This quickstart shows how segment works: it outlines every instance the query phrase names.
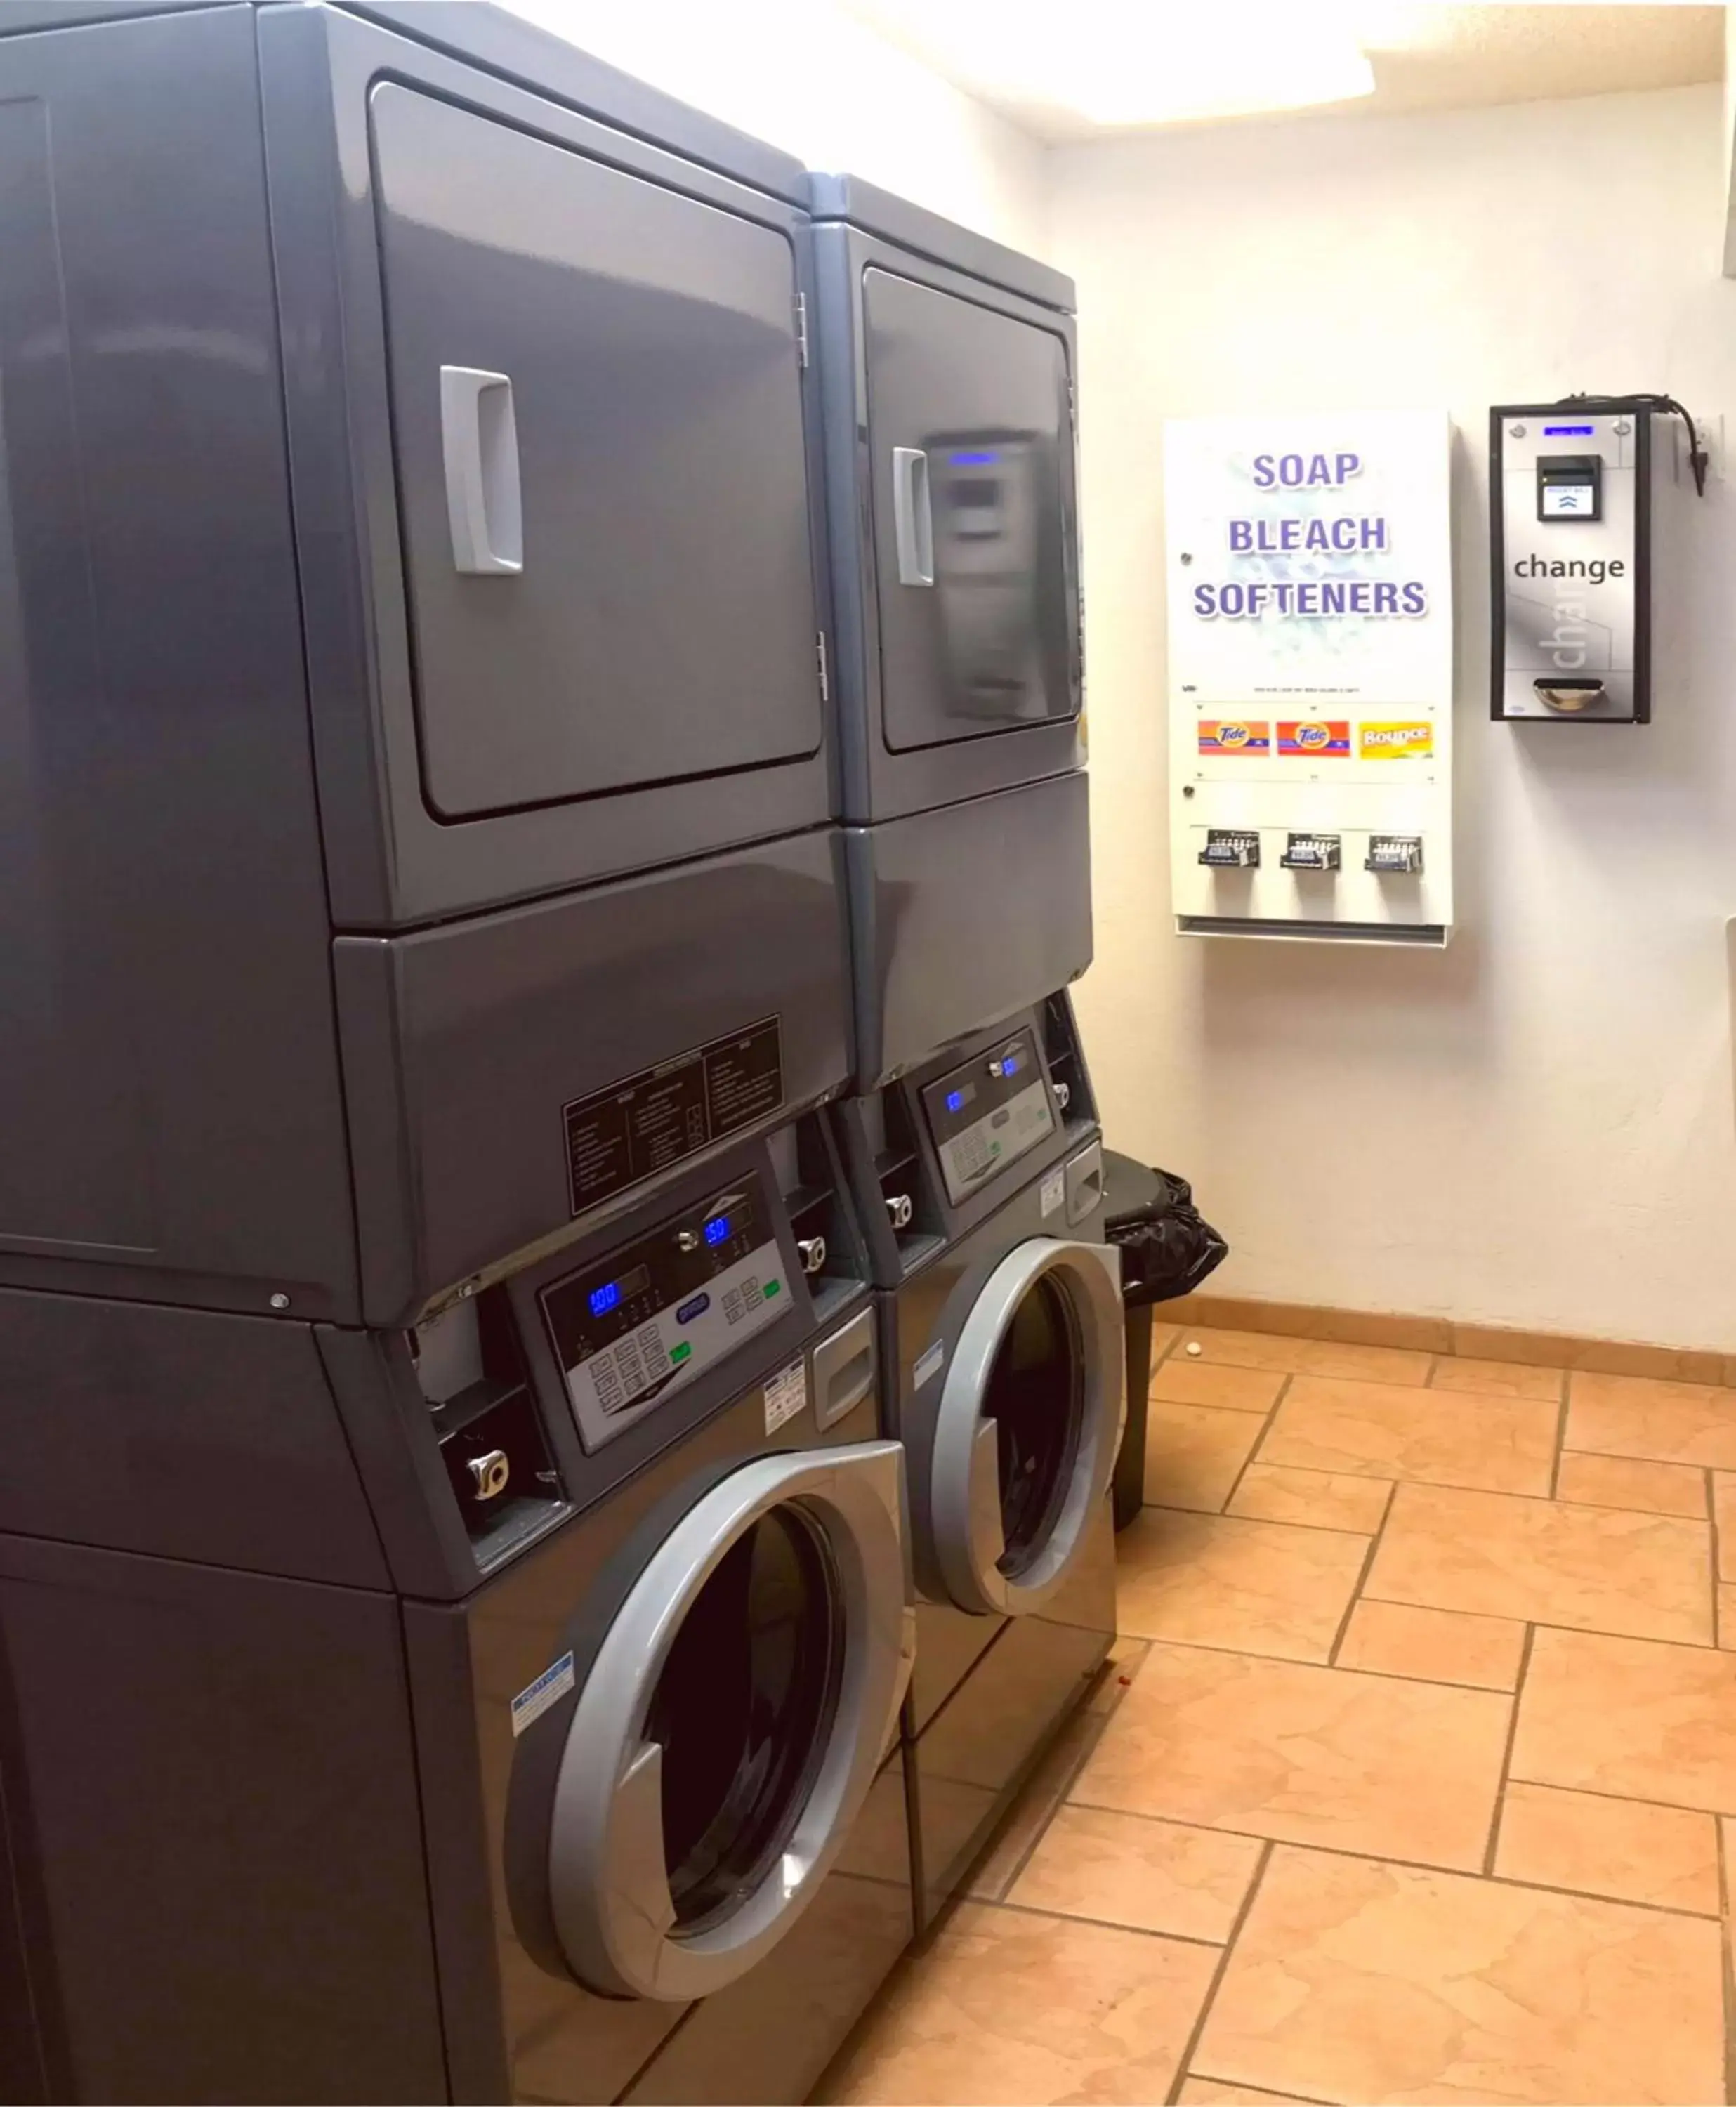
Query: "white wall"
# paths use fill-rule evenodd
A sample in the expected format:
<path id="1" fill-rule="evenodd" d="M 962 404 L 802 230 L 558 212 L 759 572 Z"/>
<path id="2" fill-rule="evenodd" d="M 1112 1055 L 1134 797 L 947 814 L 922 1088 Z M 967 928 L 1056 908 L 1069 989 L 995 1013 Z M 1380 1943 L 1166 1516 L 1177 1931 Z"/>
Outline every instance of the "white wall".
<path id="1" fill-rule="evenodd" d="M 825 0 L 656 0 L 656 4 L 623 5 L 621 0 L 509 0 L 515 11 L 667 92 L 795 154 L 810 167 L 849 170 L 1010 245 L 1040 254 L 1047 251 L 1045 151 L 1040 145 Z"/>
<path id="2" fill-rule="evenodd" d="M 1214 1284 L 1226 1292 L 1736 1349 L 1736 1170 L 1725 917 L 1736 912 L 1736 494 L 1719 483 L 1702 505 L 1663 475 L 1657 489 L 1656 717 L 1651 728 L 1496 726 L 1487 718 L 1486 408 L 1580 389 L 1669 389 L 1698 411 L 1736 413 L 1736 285 L 1721 278 L 1721 96 L 1711 87 L 1402 118 L 1293 120 L 1057 150 L 1052 158 L 1052 254 L 1080 280 L 1088 667 L 1098 946 L 1080 1001 L 1110 1142 L 1188 1173 L 1235 1250 Z M 1160 432 L 1166 413 L 1446 404 L 1457 421 L 1459 935 L 1444 955 L 1178 938 L 1172 933 L 1166 864 Z"/>

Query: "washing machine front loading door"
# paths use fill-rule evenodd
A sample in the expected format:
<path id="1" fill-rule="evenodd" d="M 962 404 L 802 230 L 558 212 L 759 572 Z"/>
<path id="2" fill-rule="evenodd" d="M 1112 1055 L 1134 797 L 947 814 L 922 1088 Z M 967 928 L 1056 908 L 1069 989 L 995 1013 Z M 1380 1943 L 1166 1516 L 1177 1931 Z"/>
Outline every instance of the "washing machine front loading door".
<path id="1" fill-rule="evenodd" d="M 865 1799 L 908 1681 L 913 1642 L 900 1519 L 901 1449 L 877 1442 L 751 1461 L 706 1493 L 665 1537 L 631 1587 L 597 1651 L 571 1714 L 550 1808 L 547 1874 L 553 1925 L 573 1977 L 603 1995 L 683 2001 L 719 1991 L 753 1967 L 795 1925 L 829 1871 Z"/>
<path id="2" fill-rule="evenodd" d="M 930 1453 L 926 1517 L 935 1563 L 954 1603 L 978 1614 L 1021 1615 L 1040 1609 L 1064 1584 L 1109 1483 L 1124 1413 L 1124 1366 L 1119 1253 L 1109 1246 L 1038 1238 L 1016 1247 L 990 1274 L 960 1330 L 936 1413 Z"/>

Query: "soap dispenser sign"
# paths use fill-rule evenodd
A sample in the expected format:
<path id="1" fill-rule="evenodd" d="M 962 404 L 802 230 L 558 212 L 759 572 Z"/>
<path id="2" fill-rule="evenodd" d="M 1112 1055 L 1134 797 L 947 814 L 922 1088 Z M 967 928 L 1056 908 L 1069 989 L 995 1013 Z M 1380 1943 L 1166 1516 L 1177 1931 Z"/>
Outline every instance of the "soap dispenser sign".
<path id="1" fill-rule="evenodd" d="M 1355 411 L 1174 419 L 1165 425 L 1165 573 L 1169 678 L 1172 887 L 1178 930 L 1188 935 L 1443 945 L 1451 928 L 1451 752 L 1453 665 L 1448 418 L 1443 411 Z"/>

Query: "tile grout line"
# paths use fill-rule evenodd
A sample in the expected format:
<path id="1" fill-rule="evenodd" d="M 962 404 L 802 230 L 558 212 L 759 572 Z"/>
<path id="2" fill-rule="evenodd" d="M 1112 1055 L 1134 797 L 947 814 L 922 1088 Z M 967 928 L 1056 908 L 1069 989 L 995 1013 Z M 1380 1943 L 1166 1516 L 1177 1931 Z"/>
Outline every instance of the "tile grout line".
<path id="1" fill-rule="evenodd" d="M 1704 1655 L 1725 1651 L 1709 1642 L 1612 1630 L 1599 1627 L 1559 1624 L 1545 1619 L 1496 1612 L 1465 1611 L 1453 1606 L 1364 1594 L 1357 1599 L 1391 1606 L 1427 1611 L 1482 1621 L 1528 1624 L 1536 1630 L 1554 1632 L 1574 1637 L 1608 1639 L 1635 1644 L 1671 1647 Z M 1336 1673 L 1366 1674 L 1427 1686 L 1483 1689 L 1498 1696 L 1512 1694 L 1504 1689 L 1480 1685 L 1460 1685 L 1435 1678 L 1394 1671 L 1342 1667 L 1330 1660 L 1155 1633 L 1128 1632 L 1122 1636 L 1141 1640 L 1148 1647 L 1161 1645 L 1286 1666 L 1335 1669 Z M 1195 1510 L 1165 1509 L 1158 1512 L 1194 1515 Z M 1308 1527 L 1285 1523 L 1271 1525 L 1276 1527 Z M 1340 1534 L 1356 1534 L 1361 1532 L 1336 1531 Z M 1604 1795 L 1622 1799 L 1633 1795 Z"/>
<path id="2" fill-rule="evenodd" d="M 1565 1451 L 1569 1405 L 1569 1385 L 1567 1371 L 1563 1370 L 1559 1390 L 1556 1425 L 1550 1477 L 1549 1498 L 1553 1500 L 1559 1497 L 1559 1484 L 1562 1462 Z"/>
<path id="3" fill-rule="evenodd" d="M 1586 1888 L 1577 1889 L 1539 1880 L 1481 1872 L 1474 1867 L 1407 1858 L 1390 1851 L 1359 1850 L 1341 1844 L 1322 1844 L 1291 1837 L 1273 1838 L 1249 1831 L 1203 1823 L 1186 1823 L 1176 1817 L 1146 1815 L 1096 1802 L 1072 1801 L 1070 1806 L 1093 1812 L 1204 1830 L 1209 1835 L 1290 1849 L 1321 1856 L 1344 1858 L 1357 1863 L 1380 1865 L 1446 1878 L 1479 1881 L 1486 1880 L 1503 1887 L 1602 1903 L 1689 1922 L 1716 1922 L 1715 1913 Z M 1622 1804 L 1666 1806 L 1665 1803 L 1622 1801 Z M 1029 1913 L 1064 1916 L 1021 1905 Z M 1707 1814 L 1709 1810 L 1676 1808 L 1672 1811 Z M 1153 1936 L 1182 1938 L 1183 1934 L 1156 1933 Z M 986 1905 L 987 1898 L 967 1898 Z M 1194 1940 L 1190 1943 L 1214 1944 L 1218 1942 Z M 1577 1788 L 1549 1788 L 1571 1791 Z"/>
<path id="4" fill-rule="evenodd" d="M 1277 1520 L 1268 1516 L 1230 1513 L 1227 1508 L 1212 1509 L 1182 1507 L 1167 1502 L 1145 1501 L 1141 1504 L 1152 1512 L 1249 1521 L 1278 1528 L 1295 1529 L 1336 1535 L 1369 1537 L 1376 1532 L 1366 1528 L 1351 1528 L 1339 1523 Z M 1372 1485 L 1384 1482 L 1370 1478 L 1360 1480 Z M 1468 1611 L 1467 1615 L 1488 1615 Z M 1290 1467 L 1267 1467 L 1284 1469 Z"/>
<path id="5" fill-rule="evenodd" d="M 1493 1877 L 1500 1830 L 1519 1716 L 1520 1705 L 1535 1638 L 1535 1626 L 1527 1622 L 1519 1665 L 1511 1701 L 1511 1710 L 1492 1804 L 1489 1832 L 1482 1869 L 1484 1877 Z"/>
<path id="6" fill-rule="evenodd" d="M 1357 1607 L 1364 1599 L 1364 1592 L 1379 1550 L 1382 1543 L 1396 1495 L 1397 1482 L 1390 1483 L 1387 1500 L 1376 1530 L 1369 1539 L 1364 1557 L 1327 1653 L 1326 1666 L 1335 1667 Z"/>
<path id="7" fill-rule="evenodd" d="M 1226 1946 L 1227 1940 L 1129 1923 L 1124 1921 L 1093 1916 L 1085 1912 L 1045 1908 L 1037 1905 L 1016 1902 L 1004 1896 L 990 1901 L 981 1898 L 966 1898 L 984 1907 L 1063 1924 L 1083 1924 L 1135 1936 L 1168 1941 L 1220 1952 Z"/>
<path id="8" fill-rule="evenodd" d="M 1723 1819 L 1715 1817 L 1720 1909 L 1720 1919 L 1722 1999 L 1724 2023 L 1724 2070 L 1726 2102 L 1736 2101 L 1736 1978 L 1733 1978 L 1729 1876 Z"/>
<path id="9" fill-rule="evenodd" d="M 1257 1459 L 1268 1435 L 1276 1416 L 1295 1379 L 1295 1372 L 1285 1372 L 1284 1378 L 1262 1419 L 1259 1431 L 1243 1461 L 1218 1512 L 1227 1515 L 1231 1503 L 1240 1490 L 1248 1468 Z"/>
<path id="10" fill-rule="evenodd" d="M 1264 1847 L 1209 1982 L 1195 2019 L 1178 2059 L 1174 2077 L 1166 2096 L 1167 2107 L 1176 2107 L 1195 2055 L 1203 2037 L 1214 2001 L 1240 1934 L 1249 1916 L 1276 1844 L 1265 1839 Z"/>
<path id="11" fill-rule="evenodd" d="M 1720 1581 L 1721 1578 L 1721 1554 L 1714 1470 L 1709 1466 L 1704 1468 L 1704 1485 L 1710 1539 L 1711 1566 L 1711 1622 L 1714 1647 L 1722 1647 Z"/>
<path id="12" fill-rule="evenodd" d="M 1204 2083 L 1224 2086 L 1254 2096 L 1256 2100 L 1269 2100 L 1275 2103 L 1299 2102 L 1304 2107 L 1341 2107 L 1341 2103 L 1335 2103 L 1299 2093 L 1276 2094 L 1267 2088 L 1252 2086 L 1238 2080 L 1226 2080 L 1203 2070 L 1191 2069 L 1185 2074 L 1186 2079 L 1196 2079 Z"/>
<path id="13" fill-rule="evenodd" d="M 1440 1611 L 1456 1615 L 1501 1619 L 1515 1623 L 1528 1623 L 1539 1630 L 1549 1630 L 1589 1638 L 1610 1639 L 1638 1644 L 1676 1647 L 1703 1654 L 1721 1651 L 1712 1641 L 1664 1637 L 1651 1633 L 1617 1630 L 1600 1626 L 1564 1624 L 1541 1617 L 1525 1618 L 1515 1613 L 1461 1611 L 1456 1605 L 1411 1602 L 1400 1597 L 1369 1597 L 1368 1601 L 1389 1602 L 1397 1606 Z M 1262 1657 L 1283 1660 L 1291 1656 L 1272 1656 Z M 1165 1639 L 1164 1643 L 1191 1643 Z M 1238 1651 L 1231 1647 L 1214 1650 Z"/>

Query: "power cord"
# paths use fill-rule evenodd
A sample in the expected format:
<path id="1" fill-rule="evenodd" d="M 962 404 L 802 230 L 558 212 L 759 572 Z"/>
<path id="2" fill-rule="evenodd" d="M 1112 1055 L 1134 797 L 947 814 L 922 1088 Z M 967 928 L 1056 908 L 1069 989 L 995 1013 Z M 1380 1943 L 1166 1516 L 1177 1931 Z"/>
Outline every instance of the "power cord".
<path id="1" fill-rule="evenodd" d="M 1671 395 L 1652 393 L 1637 393 L 1626 395 L 1571 394 L 1563 398 L 1559 407 L 1598 411 L 1646 409 L 1680 416 L 1686 426 L 1689 443 L 1689 461 L 1698 496 L 1705 496 L 1710 456 L 1701 443 L 1694 420 L 1685 407 Z"/>

